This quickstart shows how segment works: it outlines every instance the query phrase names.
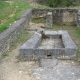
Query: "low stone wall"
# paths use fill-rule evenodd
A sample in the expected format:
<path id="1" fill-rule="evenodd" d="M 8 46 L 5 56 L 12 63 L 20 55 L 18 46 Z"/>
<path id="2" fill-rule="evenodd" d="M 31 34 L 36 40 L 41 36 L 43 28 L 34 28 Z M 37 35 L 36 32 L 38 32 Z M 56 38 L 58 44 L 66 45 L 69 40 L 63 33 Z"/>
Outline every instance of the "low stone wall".
<path id="1" fill-rule="evenodd" d="M 33 54 L 31 53 L 33 53 L 32 49 L 38 48 L 38 44 L 39 45 L 42 38 L 42 35 L 39 33 L 35 32 L 35 34 L 26 42 L 20 47 L 20 54 L 19 55 L 20 59 L 26 60 L 30 60 L 33 59 Z M 27 53 L 27 54 L 26 55 L 26 53 Z M 25 55 L 25 56 L 24 57 L 24 55 Z"/>
<path id="2" fill-rule="evenodd" d="M 66 9 L 68 8 L 64 9 L 66 8 L 54 8 L 52 9 L 33 9 L 32 12 L 33 18 L 46 17 L 46 15 L 48 12 L 52 12 L 53 14 L 53 23 L 61 24 L 72 25 L 77 25 L 76 19 L 77 9 L 71 9 L 73 8 Z"/>
<path id="3" fill-rule="evenodd" d="M 30 19 L 31 21 L 32 14 L 32 10 L 30 9 L 28 9 L 21 17 L 17 22 L 12 25 L 6 30 L 0 34 L 0 57 L 1 55 L 1 54 L 8 50 L 10 48 L 10 44 L 19 36 L 24 29 L 28 29 L 27 28 L 29 25 Z"/>

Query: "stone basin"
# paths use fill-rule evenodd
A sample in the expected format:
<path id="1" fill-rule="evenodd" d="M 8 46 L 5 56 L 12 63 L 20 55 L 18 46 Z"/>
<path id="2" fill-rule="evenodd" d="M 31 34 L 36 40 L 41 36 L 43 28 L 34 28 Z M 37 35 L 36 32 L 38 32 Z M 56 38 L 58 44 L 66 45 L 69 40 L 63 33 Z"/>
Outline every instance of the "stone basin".
<path id="1" fill-rule="evenodd" d="M 72 59 L 76 57 L 77 50 L 77 46 L 75 44 L 72 40 L 67 31 L 61 30 L 57 31 L 44 31 L 44 34 L 38 33 L 40 32 L 35 32 L 32 37 L 28 40 L 21 46 L 19 52 L 20 50 L 20 55 L 19 53 L 20 59 L 25 60 L 41 59 L 50 58 L 54 58 L 52 57 L 63 59 Z"/>

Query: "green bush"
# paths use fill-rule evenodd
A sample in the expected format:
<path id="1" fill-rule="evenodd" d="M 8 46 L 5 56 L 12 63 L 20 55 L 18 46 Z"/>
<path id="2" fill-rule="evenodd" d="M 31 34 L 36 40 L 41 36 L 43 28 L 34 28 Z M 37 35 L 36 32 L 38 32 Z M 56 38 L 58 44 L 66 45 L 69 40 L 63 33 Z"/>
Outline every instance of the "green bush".
<path id="1" fill-rule="evenodd" d="M 60 1 L 61 0 L 46 0 L 49 6 L 52 7 L 57 7 Z"/>
<path id="2" fill-rule="evenodd" d="M 48 3 L 47 4 L 51 7 L 67 7 L 76 5 L 76 1 L 78 0 L 46 0 L 44 1 Z"/>
<path id="3" fill-rule="evenodd" d="M 61 0 L 61 4 L 60 5 L 69 7 L 70 6 L 74 6 L 76 2 L 76 0 Z"/>

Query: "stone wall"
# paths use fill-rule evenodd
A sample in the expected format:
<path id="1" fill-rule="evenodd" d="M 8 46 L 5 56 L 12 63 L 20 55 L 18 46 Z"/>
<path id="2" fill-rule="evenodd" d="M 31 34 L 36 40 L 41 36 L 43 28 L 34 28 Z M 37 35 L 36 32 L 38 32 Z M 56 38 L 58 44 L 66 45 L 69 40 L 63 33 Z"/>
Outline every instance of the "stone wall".
<path id="1" fill-rule="evenodd" d="M 46 15 L 48 12 L 52 12 L 53 14 L 53 23 L 61 24 L 72 25 L 77 25 L 76 19 L 77 9 L 68 8 L 70 9 L 61 8 L 57 9 L 59 8 L 54 8 L 52 9 L 33 9 L 32 12 L 33 18 L 46 17 Z"/>
<path id="2" fill-rule="evenodd" d="M 28 9 L 21 17 L 17 22 L 12 25 L 6 30 L 0 34 L 0 57 L 1 55 L 1 54 L 8 50 L 10 48 L 10 44 L 19 36 L 24 29 L 28 29 L 27 28 L 29 25 L 30 19 L 31 21 L 32 14 L 32 10 L 30 9 Z"/>
<path id="3" fill-rule="evenodd" d="M 77 13 L 77 27 L 80 28 L 80 10 L 78 10 Z"/>
<path id="4" fill-rule="evenodd" d="M 61 36 L 62 38 L 62 45 L 63 43 L 64 47 L 52 47 L 54 46 L 50 47 L 51 45 L 50 46 L 51 43 L 54 44 L 55 44 L 54 41 L 49 44 L 47 45 L 45 46 L 41 45 L 42 40 L 44 39 L 42 34 L 37 32 L 33 34 L 33 36 L 29 39 L 21 46 L 19 50 L 20 52 L 19 51 L 19 56 L 21 60 L 30 60 L 28 61 L 35 59 L 35 60 L 38 59 L 44 59 L 48 58 L 48 59 L 53 57 L 61 59 L 72 59 L 76 57 L 77 51 L 77 47 L 69 35 L 67 31 L 61 30 L 57 31 L 53 31 L 49 30 L 50 31 L 44 31 L 45 36 L 53 38 L 52 37 L 58 38 L 57 37 Z"/>

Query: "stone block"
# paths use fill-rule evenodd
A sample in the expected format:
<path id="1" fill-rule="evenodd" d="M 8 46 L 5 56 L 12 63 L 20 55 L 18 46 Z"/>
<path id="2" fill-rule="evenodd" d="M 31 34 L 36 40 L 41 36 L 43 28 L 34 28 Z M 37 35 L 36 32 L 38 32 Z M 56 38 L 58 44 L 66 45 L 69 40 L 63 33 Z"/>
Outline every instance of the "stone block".
<path id="1" fill-rule="evenodd" d="M 53 19 L 52 12 L 48 12 L 46 16 L 46 27 L 48 28 L 52 28 L 53 23 Z"/>
<path id="2" fill-rule="evenodd" d="M 34 48 L 35 49 L 37 48 L 41 40 L 42 36 L 42 35 L 36 32 L 35 33 L 27 42 L 25 42 L 20 48 L 20 52 L 19 56 L 21 57 L 22 55 L 25 56 L 26 55 L 27 56 L 28 55 L 29 56 L 30 54 L 31 58 L 30 57 L 28 58 L 33 59 L 33 54 L 36 55 L 33 53 L 36 53 L 38 51 L 36 50 L 36 52 L 35 52 Z M 27 58 L 29 57 L 25 58 L 25 59 L 29 59 Z M 32 55 L 32 56 L 31 57 L 31 55 Z M 36 57 L 37 56 L 35 56 L 35 57 Z M 22 58 L 23 58 L 23 57 L 22 56 Z"/>
<path id="3" fill-rule="evenodd" d="M 80 10 L 77 10 L 77 27 L 80 28 Z"/>

